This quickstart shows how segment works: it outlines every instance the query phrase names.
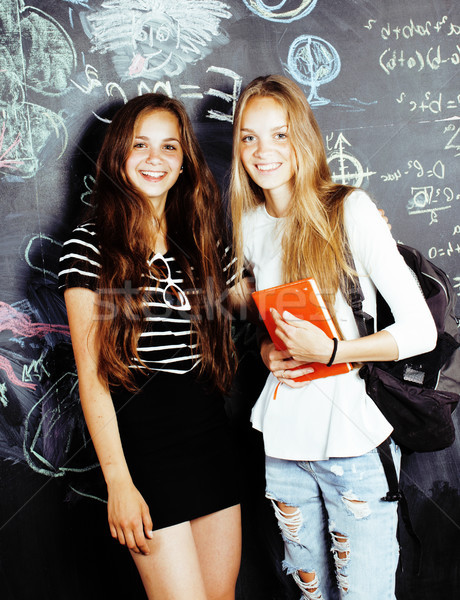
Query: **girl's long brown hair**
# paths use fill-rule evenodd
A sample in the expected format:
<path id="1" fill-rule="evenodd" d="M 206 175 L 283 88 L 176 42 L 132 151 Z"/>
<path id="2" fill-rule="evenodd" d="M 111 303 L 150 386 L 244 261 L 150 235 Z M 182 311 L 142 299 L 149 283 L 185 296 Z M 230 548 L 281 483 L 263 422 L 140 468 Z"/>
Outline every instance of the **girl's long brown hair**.
<path id="1" fill-rule="evenodd" d="M 165 216 L 168 245 L 183 272 L 189 288 L 195 292 L 189 295 L 194 326 L 202 356 L 199 373 L 224 392 L 229 386 L 237 364 L 231 334 L 231 322 L 225 300 L 225 279 L 222 268 L 223 243 L 222 236 L 224 230 L 221 201 L 215 180 L 205 160 L 184 107 L 179 101 L 161 94 L 148 93 L 131 100 L 118 111 L 108 128 L 97 163 L 96 183 L 93 194 L 94 217 L 101 250 L 102 269 L 100 283 L 101 297 L 97 327 L 99 354 L 98 371 L 101 379 L 111 385 L 121 385 L 130 390 L 136 390 L 132 373 L 133 356 L 139 360 L 136 347 L 139 336 L 143 329 L 147 261 L 152 252 L 156 231 L 160 224 L 150 201 L 131 184 L 126 174 L 125 163 L 132 146 L 135 125 L 138 119 L 156 110 L 168 111 L 177 117 L 181 135 L 180 140 L 184 156 L 183 171 L 167 196 Z"/>
<path id="2" fill-rule="evenodd" d="M 282 242 L 282 270 L 285 283 L 308 277 L 315 278 L 331 313 L 335 318 L 334 301 L 336 292 L 343 283 L 343 273 L 354 275 L 346 261 L 347 242 L 343 227 L 343 201 L 353 188 L 349 186 L 333 183 L 320 130 L 312 111 L 302 90 L 291 80 L 283 76 L 270 75 L 254 79 L 244 90 L 237 103 L 234 122 L 233 155 L 230 192 L 234 237 L 234 245 L 238 266 L 243 264 L 242 218 L 244 213 L 255 208 L 264 201 L 263 191 L 254 183 L 246 172 L 240 159 L 241 129 L 242 115 L 249 101 L 256 97 L 270 97 L 277 101 L 285 111 L 288 125 L 288 133 L 296 158 L 297 167 L 293 185 L 292 198 L 286 220 Z"/>

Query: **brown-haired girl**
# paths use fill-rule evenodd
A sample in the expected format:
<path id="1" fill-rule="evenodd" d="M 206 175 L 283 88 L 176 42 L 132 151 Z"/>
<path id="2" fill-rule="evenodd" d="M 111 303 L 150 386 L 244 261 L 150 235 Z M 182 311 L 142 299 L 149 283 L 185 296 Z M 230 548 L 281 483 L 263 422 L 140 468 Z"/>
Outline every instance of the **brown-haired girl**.
<path id="1" fill-rule="evenodd" d="M 292 574 L 305 599 L 393 600 L 398 556 L 396 502 L 383 502 L 388 486 L 376 447 L 391 435 L 392 428 L 367 394 L 358 370 L 314 380 L 306 384 L 293 379 L 312 371 L 309 366 L 293 372 L 291 368 L 314 362 L 327 364 L 390 360 L 407 357 L 431 350 L 436 342 L 436 327 L 423 297 L 399 253 L 387 226 L 365 191 L 332 182 L 321 133 L 303 92 L 295 83 L 283 76 L 268 76 L 254 79 L 240 95 L 234 121 L 234 146 L 231 194 L 236 254 L 240 265 L 246 260 L 253 270 L 257 290 L 314 276 L 343 339 L 332 340 L 313 324 L 296 318 L 288 312 L 273 312 L 278 334 L 288 350 L 278 352 L 268 337 L 262 341 L 261 355 L 270 372 L 264 388 L 252 411 L 252 425 L 263 433 L 266 457 L 266 496 L 272 501 L 285 544 L 285 569 Z M 395 323 L 386 329 L 360 339 L 353 314 L 343 291 L 345 276 L 358 276 L 365 296 L 364 310 L 375 317 L 377 289 L 381 292 L 393 311 Z M 399 466 L 399 450 L 391 441 L 391 453 Z M 348 265 L 347 252 L 353 255 L 356 272 Z"/>
<path id="2" fill-rule="evenodd" d="M 64 291 L 78 375 L 82 407 L 108 489 L 108 517 L 111 535 L 130 549 L 149 599 L 233 599 L 240 558 L 240 513 L 230 434 L 221 393 L 229 387 L 235 367 L 230 321 L 224 300 L 231 273 L 230 258 L 221 237 L 224 229 L 217 186 L 205 161 L 184 108 L 177 100 L 158 94 L 146 94 L 128 101 L 110 123 L 98 160 L 92 216 L 72 232 L 61 257 L 60 284 Z"/>

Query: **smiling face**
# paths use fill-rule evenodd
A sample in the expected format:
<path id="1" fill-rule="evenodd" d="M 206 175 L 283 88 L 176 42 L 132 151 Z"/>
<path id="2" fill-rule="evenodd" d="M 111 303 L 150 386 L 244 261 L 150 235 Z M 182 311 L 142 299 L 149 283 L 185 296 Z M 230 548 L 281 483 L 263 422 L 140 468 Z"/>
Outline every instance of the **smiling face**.
<path id="1" fill-rule="evenodd" d="M 296 158 L 289 136 L 288 118 L 284 109 L 273 97 L 257 96 L 248 101 L 242 115 L 239 142 L 240 157 L 245 170 L 254 182 L 263 190 L 268 209 L 274 203 L 283 212 L 290 202 L 294 175 L 296 171 Z"/>
<path id="2" fill-rule="evenodd" d="M 183 154 L 179 122 L 177 117 L 171 112 L 161 109 L 146 114 L 140 117 L 135 124 L 132 146 L 125 163 L 125 173 L 131 184 L 153 202 L 158 216 L 163 212 L 168 192 L 176 182 L 180 174 L 183 161 Z"/>

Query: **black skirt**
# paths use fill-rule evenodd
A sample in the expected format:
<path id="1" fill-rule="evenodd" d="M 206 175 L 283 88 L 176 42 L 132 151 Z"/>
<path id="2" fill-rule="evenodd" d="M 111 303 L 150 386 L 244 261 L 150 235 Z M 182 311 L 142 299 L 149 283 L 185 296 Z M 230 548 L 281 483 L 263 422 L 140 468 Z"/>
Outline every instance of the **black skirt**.
<path id="1" fill-rule="evenodd" d="M 154 372 L 147 376 L 136 374 L 136 382 L 140 389 L 135 394 L 124 391 L 112 393 L 125 455 L 134 484 L 143 496 L 149 507 L 154 529 L 159 529 L 210 514 L 239 503 L 238 479 L 236 471 L 236 454 L 222 396 L 219 392 L 211 392 L 191 374 L 182 375 Z"/>

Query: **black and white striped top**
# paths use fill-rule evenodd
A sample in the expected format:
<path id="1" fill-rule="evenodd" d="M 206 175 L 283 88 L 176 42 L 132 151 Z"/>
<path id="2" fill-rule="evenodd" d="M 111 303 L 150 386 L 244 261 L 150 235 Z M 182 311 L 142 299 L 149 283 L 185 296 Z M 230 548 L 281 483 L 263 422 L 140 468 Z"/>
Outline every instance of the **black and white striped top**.
<path id="1" fill-rule="evenodd" d="M 168 251 L 165 255 L 157 254 L 149 259 L 149 264 L 154 263 L 162 274 L 159 280 L 150 275 L 153 284 L 145 289 L 152 295 L 150 301 L 144 303 L 144 316 L 145 330 L 141 333 L 137 347 L 140 359 L 150 370 L 179 374 L 187 373 L 196 367 L 202 359 L 197 342 L 197 336 L 191 321 L 191 311 L 187 296 L 181 287 L 184 283 L 183 275 L 173 255 Z M 64 243 L 62 255 L 60 259 L 59 289 L 82 287 L 97 291 L 101 268 L 100 253 L 94 222 L 87 222 L 74 229 L 69 239 Z M 228 275 L 227 286 L 231 287 L 235 275 L 229 246 L 224 250 L 223 269 Z M 133 358 L 132 368 L 141 368 L 139 362 Z M 130 293 L 129 284 L 119 293 Z"/>

